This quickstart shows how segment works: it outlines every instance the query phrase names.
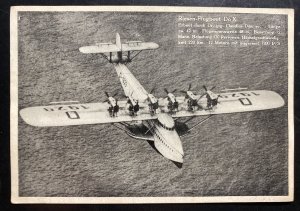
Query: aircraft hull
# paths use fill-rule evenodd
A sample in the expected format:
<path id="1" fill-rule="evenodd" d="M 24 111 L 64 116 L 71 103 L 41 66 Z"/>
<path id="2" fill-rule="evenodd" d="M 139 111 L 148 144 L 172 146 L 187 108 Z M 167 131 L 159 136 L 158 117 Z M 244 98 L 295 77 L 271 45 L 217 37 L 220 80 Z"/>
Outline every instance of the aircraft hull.
<path id="1" fill-rule="evenodd" d="M 183 163 L 183 158 L 184 154 L 181 140 L 176 130 L 170 131 L 163 128 L 159 125 L 157 124 L 156 120 L 149 120 L 142 122 L 144 123 L 146 127 L 150 128 L 151 133 L 152 133 L 154 140 L 154 145 L 157 150 L 165 157 L 170 160 L 180 163 Z"/>

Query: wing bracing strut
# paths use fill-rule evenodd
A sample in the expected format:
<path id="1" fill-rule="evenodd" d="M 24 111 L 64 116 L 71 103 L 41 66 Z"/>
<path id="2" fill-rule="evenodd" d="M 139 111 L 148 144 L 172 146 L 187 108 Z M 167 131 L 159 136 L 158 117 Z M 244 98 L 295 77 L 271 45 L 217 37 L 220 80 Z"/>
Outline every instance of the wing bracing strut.
<path id="1" fill-rule="evenodd" d="M 200 125 L 209 119 L 213 116 L 215 115 L 209 115 L 209 116 L 197 123 L 186 131 L 185 133 L 180 136 L 181 137 L 182 137 L 188 134 L 188 133 L 199 125 Z M 193 118 L 189 119 L 190 120 Z"/>

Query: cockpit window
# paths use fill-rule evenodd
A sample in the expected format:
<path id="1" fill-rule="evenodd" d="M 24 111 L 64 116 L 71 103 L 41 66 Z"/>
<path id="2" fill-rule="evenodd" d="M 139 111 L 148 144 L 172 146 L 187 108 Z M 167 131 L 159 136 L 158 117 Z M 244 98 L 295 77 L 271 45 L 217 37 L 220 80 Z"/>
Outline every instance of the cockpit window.
<path id="1" fill-rule="evenodd" d="M 158 119 L 157 119 L 160 126 L 167 130 L 170 130 L 171 131 L 175 129 L 175 123 L 173 117 L 168 114 L 162 113 L 158 115 Z"/>
<path id="2" fill-rule="evenodd" d="M 159 125 L 163 127 L 163 128 L 171 131 L 175 129 L 175 127 L 170 127 L 172 128 L 167 127 L 162 123 L 159 121 L 158 120 Z"/>

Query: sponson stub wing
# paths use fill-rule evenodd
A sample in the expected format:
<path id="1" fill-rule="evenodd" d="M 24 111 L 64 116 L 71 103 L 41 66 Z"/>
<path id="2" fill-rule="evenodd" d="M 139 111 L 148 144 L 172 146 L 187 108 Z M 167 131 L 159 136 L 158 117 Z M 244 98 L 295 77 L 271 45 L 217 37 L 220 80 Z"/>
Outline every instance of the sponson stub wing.
<path id="1" fill-rule="evenodd" d="M 211 109 L 206 109 L 206 102 L 207 102 L 205 97 L 201 98 L 198 104 L 203 107 L 193 111 L 187 111 L 187 103 L 184 97 L 175 97 L 179 103 L 179 111 L 170 114 L 174 117 L 202 116 L 206 115 L 217 114 L 223 114 L 243 112 L 248 112 L 253 111 L 273 109 L 281 107 L 284 105 L 284 101 L 282 97 L 278 94 L 276 92 L 264 90 L 258 90 L 254 91 L 247 91 L 224 93 L 220 94 L 217 106 Z M 167 104 L 168 101 L 160 100 L 160 105 L 163 112 Z M 198 98 L 201 96 L 197 95 L 196 97 Z"/>
<path id="2" fill-rule="evenodd" d="M 123 122 L 128 122 L 146 120 L 155 119 L 156 117 L 149 114 L 148 108 L 146 104 L 140 103 L 140 110 L 137 116 L 130 116 L 128 111 L 126 108 L 126 101 L 119 101 L 118 104 L 120 106 L 120 110 L 115 117 L 111 117 L 108 111 L 109 105 L 108 103 L 91 103 L 81 104 L 59 105 L 55 105 L 41 106 L 25 108 L 20 111 L 20 114 L 23 120 L 28 124 L 34 126 L 42 127 L 53 126 L 65 126 L 74 125 L 95 124 L 112 123 Z"/>

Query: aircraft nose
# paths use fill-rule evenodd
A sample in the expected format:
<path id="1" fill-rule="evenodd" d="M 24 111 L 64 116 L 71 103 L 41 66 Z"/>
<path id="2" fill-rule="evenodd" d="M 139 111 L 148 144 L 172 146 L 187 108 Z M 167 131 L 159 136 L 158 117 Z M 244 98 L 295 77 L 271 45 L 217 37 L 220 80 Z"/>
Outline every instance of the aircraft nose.
<path id="1" fill-rule="evenodd" d="M 168 158 L 179 163 L 183 163 L 183 161 L 184 155 L 178 152 L 177 153 L 177 149 L 176 152 L 173 152 L 172 157 L 173 158 Z"/>
<path id="2" fill-rule="evenodd" d="M 179 148 L 178 146 L 178 151 L 183 157 L 184 155 L 184 151 L 183 150 L 182 143 Z"/>
<path id="3" fill-rule="evenodd" d="M 182 156 L 178 156 L 174 159 L 173 160 L 179 163 L 183 163 L 183 154 Z"/>
<path id="4" fill-rule="evenodd" d="M 183 148 L 181 140 L 178 134 L 176 134 L 178 133 L 174 134 L 173 140 L 172 143 L 173 141 L 172 145 L 176 151 L 182 155 L 183 158 L 184 155 Z"/>

